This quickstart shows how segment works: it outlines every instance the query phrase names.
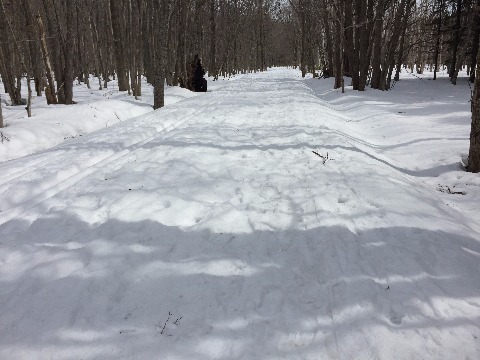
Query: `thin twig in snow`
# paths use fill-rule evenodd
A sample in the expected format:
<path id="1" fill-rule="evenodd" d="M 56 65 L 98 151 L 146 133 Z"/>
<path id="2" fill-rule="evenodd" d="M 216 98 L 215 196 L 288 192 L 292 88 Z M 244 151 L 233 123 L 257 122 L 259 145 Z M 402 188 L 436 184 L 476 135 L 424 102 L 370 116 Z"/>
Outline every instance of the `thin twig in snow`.
<path id="1" fill-rule="evenodd" d="M 169 310 L 169 314 L 166 321 L 165 322 L 163 327 L 160 333 L 161 334 L 163 334 L 167 324 L 169 320 L 171 315 L 172 315 L 170 311 Z"/>
<path id="2" fill-rule="evenodd" d="M 328 151 L 326 156 L 324 156 L 315 151 L 312 151 L 314 154 L 322 158 L 323 160 L 323 164 L 325 164 L 328 159 L 329 161 L 329 159 Z"/>
<path id="3" fill-rule="evenodd" d="M 5 139 L 5 141 L 10 141 L 10 138 L 9 138 L 2 133 L 4 132 L 0 132 L 1 143 L 3 143 Z"/>

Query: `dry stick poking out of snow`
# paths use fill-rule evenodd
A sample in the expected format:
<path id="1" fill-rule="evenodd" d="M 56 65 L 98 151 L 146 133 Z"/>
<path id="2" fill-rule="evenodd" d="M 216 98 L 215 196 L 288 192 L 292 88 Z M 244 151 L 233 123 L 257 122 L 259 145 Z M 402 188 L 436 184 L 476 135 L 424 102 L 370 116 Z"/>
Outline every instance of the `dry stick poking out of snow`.
<path id="1" fill-rule="evenodd" d="M 327 160 L 335 160 L 331 158 L 329 158 L 329 156 L 328 151 L 326 156 L 324 156 L 315 151 L 312 151 L 314 154 L 322 158 L 323 160 L 323 164 L 325 164 Z"/>
<path id="2" fill-rule="evenodd" d="M 439 184 L 438 185 L 437 190 L 443 193 L 454 194 L 466 195 L 466 192 L 464 191 L 452 191 L 450 187 L 448 186 L 443 186 Z"/>
<path id="3" fill-rule="evenodd" d="M 10 141 L 10 138 L 9 138 L 2 133 L 4 132 L 0 132 L 0 135 L 1 143 L 3 143 L 5 139 L 5 141 Z"/>

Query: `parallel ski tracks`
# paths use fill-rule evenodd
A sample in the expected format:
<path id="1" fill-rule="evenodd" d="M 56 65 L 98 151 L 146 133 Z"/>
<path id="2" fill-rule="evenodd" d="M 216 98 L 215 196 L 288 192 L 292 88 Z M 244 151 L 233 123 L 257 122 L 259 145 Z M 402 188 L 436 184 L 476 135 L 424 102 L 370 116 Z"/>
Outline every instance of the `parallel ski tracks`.
<path id="1" fill-rule="evenodd" d="M 17 217 L 27 211 L 38 206 L 45 201 L 68 189 L 94 173 L 100 169 L 104 169 L 133 151 L 153 141 L 164 141 L 168 139 L 170 131 L 189 126 L 198 121 L 192 121 L 198 118 L 198 115 L 216 103 L 219 100 L 215 97 L 194 111 L 182 117 L 179 121 L 169 125 L 153 135 L 143 140 L 131 144 L 119 151 L 105 157 L 95 162 L 82 167 L 74 174 L 69 176 L 54 183 L 47 188 L 38 190 L 34 195 L 10 208 L 2 208 L 0 214 L 0 224 L 5 223 Z M 59 161 L 63 163 L 73 162 L 80 155 L 74 151 L 70 156 L 62 159 L 64 151 L 50 158 L 36 162 L 31 161 L 24 165 L 30 170 L 23 171 L 21 170 L 14 172 L 0 183 L 0 192 L 2 193 L 15 187 L 15 183 L 21 178 L 38 170 L 40 167 L 44 168 Z M 158 116 L 162 117 L 162 112 L 158 112 Z M 152 116 L 152 114 L 148 114 L 145 116 Z M 84 151 L 88 151 L 87 147 Z"/>
<path id="2" fill-rule="evenodd" d="M 64 150 L 59 150 L 58 149 L 59 153 L 51 156 L 45 157 L 38 159 L 38 156 L 36 155 L 34 160 L 30 161 L 27 163 L 21 165 L 19 170 L 14 170 L 7 174 L 2 174 L 2 178 L 0 180 L 0 186 L 1 186 L 10 182 L 18 179 L 33 172 L 40 167 L 46 166 L 55 162 L 58 158 L 62 156 L 65 152 Z"/>

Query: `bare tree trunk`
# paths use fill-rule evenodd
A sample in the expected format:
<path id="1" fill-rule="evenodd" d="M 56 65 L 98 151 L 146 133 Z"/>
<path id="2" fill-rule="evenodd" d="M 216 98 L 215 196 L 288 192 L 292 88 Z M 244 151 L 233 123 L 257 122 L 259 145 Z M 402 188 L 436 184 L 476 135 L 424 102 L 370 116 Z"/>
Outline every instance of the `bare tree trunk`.
<path id="1" fill-rule="evenodd" d="M 41 97 L 42 95 L 42 87 L 41 83 L 42 83 L 41 77 L 35 77 L 34 80 L 36 95 L 37 97 Z"/>
<path id="2" fill-rule="evenodd" d="M 128 28 L 129 30 L 126 36 L 126 47 L 128 48 L 127 52 L 129 60 L 128 67 L 129 73 L 130 87 L 128 91 L 129 96 L 131 94 L 130 89 L 131 89 L 133 95 L 137 100 L 136 90 L 137 86 L 136 84 L 137 78 L 136 74 L 137 64 L 137 55 L 136 46 L 135 35 L 138 31 L 136 25 L 136 21 L 135 17 L 136 9 L 135 11 L 136 1 L 129 1 L 126 6 L 127 8 Z"/>
<path id="3" fill-rule="evenodd" d="M 306 7 L 305 2 L 308 0 L 301 0 L 298 5 L 299 9 L 299 14 L 301 26 L 301 43 L 300 60 L 300 64 L 302 76 L 303 79 L 306 75 L 307 70 L 306 67 L 306 51 L 307 35 L 306 30 L 307 26 L 306 21 Z"/>
<path id="4" fill-rule="evenodd" d="M 136 16 L 135 20 L 138 31 L 136 38 L 136 43 L 135 47 L 138 54 L 136 58 L 137 62 L 137 77 L 135 93 L 136 98 L 142 95 L 142 83 L 141 85 L 143 70 L 144 70 L 143 65 L 142 36 L 143 38 L 143 23 L 142 25 L 143 20 L 141 15 L 143 12 L 144 1 L 138 1 L 138 4 L 136 8 Z"/>
<path id="5" fill-rule="evenodd" d="M 6 60 L 4 54 L 3 56 L 3 52 L 2 45 L 5 45 L 5 43 L 0 42 L 0 75 L 2 75 L 2 80 L 5 93 L 8 93 L 8 87 L 6 81 L 6 77 L 7 79 L 8 72 L 6 69 Z M 1 24 L 0 22 L 0 34 L 2 34 Z"/>
<path id="6" fill-rule="evenodd" d="M 47 85 L 48 91 L 46 91 L 47 104 L 57 104 L 57 99 L 55 89 L 54 75 L 51 63 L 50 54 L 49 55 L 46 39 L 45 29 L 43 23 L 43 22 L 41 17 L 39 13 L 36 18 L 37 20 L 41 48 L 45 67 L 46 71 Z"/>
<path id="7" fill-rule="evenodd" d="M 104 58 L 102 54 L 102 45 L 105 45 L 100 43 L 100 38 L 98 33 L 98 29 L 96 23 L 93 18 L 92 14 L 93 10 L 89 12 L 89 19 L 90 25 L 92 28 L 92 32 L 93 40 L 96 44 L 96 48 L 98 63 L 98 70 L 99 90 L 102 90 L 101 73 L 102 75 L 102 71 L 104 76 L 104 71 L 103 71 L 105 67 L 106 66 Z"/>
<path id="8" fill-rule="evenodd" d="M 343 37 L 342 24 L 341 15 L 339 12 L 338 18 L 335 22 L 336 26 L 335 27 L 335 42 L 334 40 L 335 48 L 335 79 L 334 88 L 336 89 L 342 87 L 343 81 L 343 61 L 342 63 L 343 55 L 343 40 L 342 42 Z"/>
<path id="9" fill-rule="evenodd" d="M 368 72 L 368 63 L 369 59 L 367 26 L 367 8 L 364 6 L 366 5 L 364 0 L 356 0 L 358 13 L 357 18 L 358 23 L 356 25 L 358 41 L 358 49 L 355 50 L 358 55 L 359 70 L 358 87 L 358 91 L 364 91 L 366 84 Z"/>
<path id="10" fill-rule="evenodd" d="M 404 53 L 404 46 L 406 31 L 408 25 L 408 21 L 410 17 L 411 11 L 413 7 L 413 2 L 411 5 L 407 7 L 402 23 L 399 52 L 398 54 L 397 63 L 396 73 L 394 78 L 395 82 L 399 80 L 399 74 L 401 69 L 401 65 L 403 61 Z M 391 76 L 393 71 L 394 65 L 392 65 L 388 77 L 387 84 L 387 88 L 390 88 L 391 84 Z"/>
<path id="11" fill-rule="evenodd" d="M 480 0 L 476 0 L 476 4 L 474 9 L 475 13 L 472 20 L 472 25 L 473 31 L 472 38 L 472 51 L 470 63 L 470 72 L 469 81 L 473 83 L 475 80 L 475 73 L 476 73 L 475 69 L 478 64 L 476 54 L 479 50 L 480 32 Z"/>
<path id="12" fill-rule="evenodd" d="M 154 39 L 155 44 L 154 55 L 155 72 L 154 75 L 154 109 L 158 109 L 164 106 L 164 94 L 165 72 L 166 60 L 167 40 L 168 26 L 171 14 L 171 7 L 172 5 L 169 0 L 153 0 L 155 5 L 156 12 L 154 20 L 154 26 L 153 28 L 155 32 Z"/>
<path id="13" fill-rule="evenodd" d="M 42 60 L 40 55 L 38 43 L 34 41 L 29 41 L 28 44 L 30 54 L 29 59 L 29 68 L 34 81 L 35 90 L 38 97 L 42 96 L 42 90 L 40 84 L 40 80 L 43 76 L 42 71 Z M 35 28 L 34 20 L 32 16 L 32 13 L 28 4 L 28 0 L 22 0 L 22 6 L 25 18 L 26 32 L 29 39 L 36 39 L 37 35 Z"/>
<path id="14" fill-rule="evenodd" d="M 187 31 L 186 27 L 187 17 L 187 0 L 179 0 L 180 4 L 178 6 L 178 33 L 176 57 L 175 76 L 174 84 L 176 85 L 179 84 L 183 88 L 185 88 L 187 84 L 186 67 L 186 35 Z"/>
<path id="15" fill-rule="evenodd" d="M 345 57 L 343 56 L 341 56 L 341 65 L 340 67 L 341 71 L 341 75 L 340 80 L 342 92 L 343 94 L 345 91 L 344 72 L 344 63 Z M 345 47 L 345 37 L 343 36 L 341 36 L 340 47 L 342 50 L 342 52 Z M 343 24 L 344 23 L 344 19 L 342 18 L 342 19 L 341 23 Z M 343 13 L 341 16 L 343 17 L 344 16 Z"/>
<path id="16" fill-rule="evenodd" d="M 28 89 L 27 104 L 26 108 L 27 112 L 27 116 L 30 117 L 32 116 L 31 109 L 32 92 L 31 85 L 31 79 L 27 74 L 27 87 Z"/>
<path id="17" fill-rule="evenodd" d="M 353 90 L 358 90 L 359 73 L 358 58 L 358 48 L 355 44 L 357 37 L 358 36 L 354 36 L 353 11 L 352 6 L 349 2 L 344 2 L 344 10 L 345 8 L 344 19 L 345 39 L 344 39 L 348 62 L 348 71 L 352 79 Z"/>
<path id="18" fill-rule="evenodd" d="M 328 11 L 327 11 L 325 2 L 324 0 L 323 4 L 323 21 L 325 25 L 325 38 L 327 58 L 327 65 L 324 70 L 324 77 L 329 77 L 333 75 L 334 53 L 332 42 L 332 33 L 328 16 Z"/>
<path id="19" fill-rule="evenodd" d="M 399 7 L 395 16 L 393 28 L 393 32 L 389 42 L 387 53 L 386 62 L 384 63 L 385 67 L 382 71 L 381 86 L 382 90 L 388 90 L 390 87 L 392 73 L 395 66 L 395 51 L 399 42 L 400 37 L 402 33 L 403 26 L 406 26 L 407 21 L 410 14 L 411 9 L 415 2 L 415 0 L 401 0 Z"/>
<path id="20" fill-rule="evenodd" d="M 117 75 L 118 81 L 119 91 L 129 91 L 129 83 L 127 73 L 127 69 L 125 55 L 125 40 L 123 34 L 124 33 L 122 25 L 123 18 L 122 13 L 122 8 L 123 0 L 110 0 L 110 8 L 112 20 L 112 28 L 114 40 L 115 59 L 116 63 Z"/>
<path id="21" fill-rule="evenodd" d="M 472 116 L 472 120 L 470 138 L 470 145 L 467 171 L 476 173 L 480 172 L 480 65 L 476 70 L 475 84 L 472 98 L 471 103 Z M 480 49 L 477 54 L 477 64 L 480 63 Z"/>
<path id="22" fill-rule="evenodd" d="M 394 81 L 399 81 L 399 77 L 403 60 L 404 54 L 404 45 L 406 33 L 406 27 L 407 29 L 406 25 L 403 29 L 402 36 L 400 42 L 400 47 L 398 56 L 397 60 L 396 71 L 394 78 Z"/>
<path id="23" fill-rule="evenodd" d="M 76 9 L 74 0 L 67 0 L 67 38 L 66 36 L 67 43 L 65 49 L 65 72 L 64 70 L 65 78 L 64 92 L 65 96 L 65 104 L 69 105 L 74 103 L 73 100 L 73 91 L 74 71 L 73 64 L 74 58 L 75 38 L 76 40 L 75 27 L 76 22 L 75 19 L 75 15 Z"/>
<path id="24" fill-rule="evenodd" d="M 465 54 L 462 54 L 462 56 L 458 58 L 457 63 L 457 65 L 452 77 L 451 82 L 455 86 L 457 81 L 459 72 L 462 68 L 462 64 L 464 63 L 464 60 Z"/>
<path id="25" fill-rule="evenodd" d="M 440 49 L 440 44 L 441 34 L 442 24 L 443 10 L 444 0 L 438 0 L 440 1 L 439 10 L 439 17 L 436 36 L 435 50 L 434 57 L 434 67 L 435 65 L 434 71 L 434 75 L 433 80 L 436 80 L 438 68 L 438 61 Z"/>
<path id="26" fill-rule="evenodd" d="M 12 22 L 4 21 L 0 23 L 0 35 L 2 40 L 0 40 L 0 46 L 3 46 L 3 50 L 0 52 L 0 56 L 5 57 L 3 61 L 2 71 L 4 75 L 4 83 L 9 94 L 13 105 L 22 105 L 21 92 L 21 80 L 22 72 L 26 72 L 26 66 L 24 56 L 21 48 L 16 36 Z M 8 18 L 4 1 L 0 3 L 4 19 Z M 7 29 L 7 23 L 8 25 L 8 32 Z"/>
<path id="27" fill-rule="evenodd" d="M 264 32 L 264 0 L 257 0 L 257 58 L 257 68 L 261 71 L 265 71 L 265 65 Z"/>
<path id="28" fill-rule="evenodd" d="M 15 79 L 15 71 L 13 65 L 14 60 L 12 58 L 13 53 L 10 49 L 7 43 L 0 41 L 0 70 L 5 90 L 9 95 L 12 105 L 21 105 L 21 100 L 18 96 L 18 91 L 16 90 Z M 2 50 L 2 46 L 4 47 Z"/>
<path id="29" fill-rule="evenodd" d="M 454 32 L 454 37 L 452 47 L 453 45 L 452 54 L 452 61 L 450 69 L 449 74 L 454 85 L 456 84 L 456 79 L 457 67 L 463 64 L 458 64 L 457 53 L 458 53 L 458 49 L 460 42 L 461 20 L 461 16 L 462 12 L 461 10 L 462 4 L 462 0 L 457 0 L 456 9 L 456 16 Z"/>
<path id="30" fill-rule="evenodd" d="M 166 84 L 169 86 L 173 86 L 177 85 L 175 81 L 176 72 L 175 67 L 177 63 L 176 60 L 176 50 L 175 31 L 174 26 L 176 21 L 175 12 L 174 8 L 174 12 L 170 18 L 168 26 L 167 43 L 167 51 L 165 69 Z"/>
<path id="31" fill-rule="evenodd" d="M 374 30 L 374 39 L 372 61 L 372 70 L 371 87 L 375 89 L 379 89 L 381 84 L 381 76 L 382 72 L 381 65 L 382 41 L 383 24 L 384 0 L 379 0 L 377 4 L 376 10 Z"/>
<path id="32" fill-rule="evenodd" d="M 216 79 L 218 75 L 216 72 L 216 26 L 215 17 L 216 9 L 215 0 L 210 0 L 210 27 L 211 31 L 210 38 L 210 55 L 208 67 L 209 76 L 213 76 Z"/>
<path id="33" fill-rule="evenodd" d="M 0 128 L 3 128 L 4 126 L 4 122 L 2 110 L 1 95 L 0 96 Z"/>
<path id="34" fill-rule="evenodd" d="M 266 56 L 265 50 L 266 51 L 265 45 L 266 27 L 264 3 L 264 1 L 262 0 L 261 9 L 261 31 L 260 35 L 261 47 L 261 57 L 262 71 L 266 71 L 267 69 Z"/>

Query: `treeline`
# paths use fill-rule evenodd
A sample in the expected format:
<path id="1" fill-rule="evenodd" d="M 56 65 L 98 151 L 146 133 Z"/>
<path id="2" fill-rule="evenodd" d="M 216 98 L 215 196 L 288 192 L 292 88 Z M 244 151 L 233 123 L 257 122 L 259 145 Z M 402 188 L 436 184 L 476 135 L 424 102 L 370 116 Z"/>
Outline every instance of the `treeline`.
<path id="1" fill-rule="evenodd" d="M 44 93 L 48 104 L 70 104 L 74 103 L 72 87 L 75 80 L 89 85 L 89 75 L 94 74 L 99 80 L 98 88 L 107 87 L 110 79 L 117 77 L 120 91 L 128 91 L 134 96 L 141 96 L 141 78 L 145 77 L 155 88 L 154 108 L 163 107 L 163 84 L 184 86 L 187 81 L 187 64 L 196 53 L 202 58 L 204 66 L 212 77 L 227 76 L 238 72 L 261 71 L 272 65 L 299 66 L 304 77 L 307 72 L 335 78 L 334 88 L 342 87 L 344 75 L 351 77 L 353 88 L 362 91 L 366 86 L 387 91 L 398 78 L 402 65 L 420 73 L 427 67 L 436 73 L 445 65 L 454 85 L 462 65 L 467 65 L 470 81 L 474 81 L 480 29 L 480 0 L 107 0 L 0 0 L 0 77 L 13 105 L 23 104 L 21 93 L 22 79 L 27 79 L 28 95 L 35 91 L 38 97 Z"/>
<path id="2" fill-rule="evenodd" d="M 280 17 L 274 16 L 275 6 L 273 1 L 257 0 L 22 0 L 0 0 L 0 73 L 5 91 L 9 95 L 12 105 L 24 104 L 21 94 L 22 79 L 26 78 L 28 90 L 27 109 L 30 109 L 31 92 L 35 91 L 38 97 L 44 95 L 49 104 L 74 104 L 72 87 L 75 80 L 89 85 L 89 75 L 94 74 L 99 80 L 98 88 L 107 87 L 110 79 L 116 76 L 120 91 L 129 91 L 134 97 L 142 94 L 141 81 L 142 75 L 155 87 L 154 108 L 162 107 L 164 103 L 163 84 L 184 86 L 186 82 L 186 67 L 196 53 L 200 56 L 210 76 L 229 75 L 240 72 L 261 71 L 272 65 L 286 65 L 285 50 L 278 39 L 287 30 Z"/>
<path id="3" fill-rule="evenodd" d="M 393 80 L 397 80 L 402 66 L 409 67 L 411 71 L 422 73 L 426 67 L 432 70 L 436 80 L 436 73 L 445 66 L 453 84 L 456 84 L 458 73 L 463 66 L 467 68 L 472 83 L 475 79 L 476 56 L 478 51 L 480 28 L 480 0 L 288 0 L 294 11 L 294 23 L 297 35 L 294 52 L 304 76 L 308 71 L 316 75 L 315 71 L 319 66 L 323 77 L 335 76 L 335 88 L 341 87 L 343 76 L 351 76 L 353 88 L 360 91 L 364 90 L 367 84 L 376 89 L 388 90 L 392 86 Z"/>

